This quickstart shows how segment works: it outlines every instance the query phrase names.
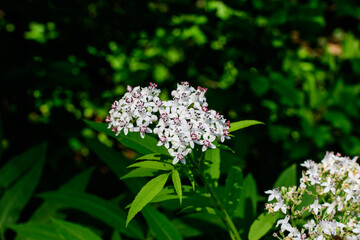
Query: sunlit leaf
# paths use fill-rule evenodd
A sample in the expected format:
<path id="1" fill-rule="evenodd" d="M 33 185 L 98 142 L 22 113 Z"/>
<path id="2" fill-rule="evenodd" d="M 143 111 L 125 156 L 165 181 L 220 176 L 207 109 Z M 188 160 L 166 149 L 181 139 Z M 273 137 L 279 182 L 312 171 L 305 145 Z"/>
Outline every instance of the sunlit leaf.
<path id="1" fill-rule="evenodd" d="M 264 213 L 262 213 L 252 224 L 248 235 L 248 239 L 251 240 L 258 240 L 266 234 L 273 226 L 279 218 L 281 216 L 279 213 L 273 214 L 275 215 Z"/>
<path id="2" fill-rule="evenodd" d="M 131 220 L 138 212 L 142 210 L 144 206 L 152 200 L 161 190 L 164 186 L 167 180 L 170 173 L 166 173 L 158 176 L 154 178 L 144 185 L 133 201 L 129 210 L 128 215 L 126 221 L 126 225 L 128 225 Z"/>
<path id="3" fill-rule="evenodd" d="M 149 205 L 145 207 L 144 207 L 142 211 L 142 213 L 146 220 L 148 224 L 150 229 L 151 229 L 157 240 L 179 240 L 183 239 L 179 232 L 177 230 L 174 226 L 165 215 L 161 213 L 153 207 Z"/>
<path id="4" fill-rule="evenodd" d="M 204 170 L 205 174 L 205 177 L 207 177 L 211 185 L 217 186 L 219 177 L 220 177 L 220 160 L 221 162 L 220 155 L 220 150 L 217 148 L 214 149 L 208 149 L 205 153 L 205 160 L 208 161 L 208 165 L 206 165 L 206 169 Z"/>
<path id="5" fill-rule="evenodd" d="M 259 121 L 253 120 L 242 120 L 244 121 L 240 121 L 232 123 L 231 124 L 231 128 L 230 126 L 229 132 L 233 132 L 241 129 L 255 125 L 261 124 L 265 124 L 264 123 Z"/>
<path id="6" fill-rule="evenodd" d="M 102 240 L 102 239 L 87 228 L 77 224 L 65 221 L 54 219 L 53 220 L 53 224 L 58 232 L 64 239 L 65 240 L 85 240 L 83 239 L 90 240 Z"/>
<path id="7" fill-rule="evenodd" d="M 175 190 L 179 198 L 180 202 L 181 205 L 182 202 L 182 188 L 181 181 L 179 173 L 175 168 L 172 173 L 172 179 Z"/>

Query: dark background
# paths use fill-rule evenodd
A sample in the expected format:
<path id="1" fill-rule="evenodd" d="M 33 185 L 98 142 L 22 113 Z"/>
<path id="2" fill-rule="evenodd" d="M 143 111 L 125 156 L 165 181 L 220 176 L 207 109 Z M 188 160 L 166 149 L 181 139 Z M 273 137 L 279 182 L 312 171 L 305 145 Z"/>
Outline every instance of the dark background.
<path id="1" fill-rule="evenodd" d="M 47 161 L 37 192 L 56 188 L 72 175 L 90 166 L 94 166 L 95 170 L 89 190 L 104 198 L 114 197 L 125 189 L 111 187 L 116 178 L 108 169 L 89 149 L 85 142 L 85 137 L 96 138 L 103 143 L 120 151 L 130 159 L 135 153 L 103 134 L 99 134 L 87 127 L 82 119 L 103 122 L 114 100 L 121 98 L 127 84 L 145 86 L 150 82 L 156 82 L 163 91 L 162 96 L 165 100 L 180 81 L 189 81 L 193 87 L 200 85 L 208 88 L 207 97 L 210 108 L 218 110 L 232 121 L 251 119 L 262 121 L 266 125 L 260 125 L 239 131 L 227 144 L 235 149 L 237 158 L 227 161 L 226 156 L 222 160 L 222 179 L 232 164 L 237 164 L 243 168 L 244 172 L 253 174 L 257 183 L 259 194 L 271 187 L 281 171 L 292 164 L 311 159 L 319 162 L 327 151 L 335 151 L 351 156 L 360 154 L 359 124 L 360 88 L 359 76 L 360 72 L 360 8 L 357 0 L 327 1 L 323 0 L 301 1 L 266 1 L 262 0 L 218 1 L 194 1 L 178 0 L 156 1 L 84 1 L 80 0 L 34 1 L 3 1 L 0 5 L 0 111 L 1 167 L 12 157 L 41 142 L 48 142 Z M 31 204 L 22 216 L 23 220 L 32 212 Z"/>

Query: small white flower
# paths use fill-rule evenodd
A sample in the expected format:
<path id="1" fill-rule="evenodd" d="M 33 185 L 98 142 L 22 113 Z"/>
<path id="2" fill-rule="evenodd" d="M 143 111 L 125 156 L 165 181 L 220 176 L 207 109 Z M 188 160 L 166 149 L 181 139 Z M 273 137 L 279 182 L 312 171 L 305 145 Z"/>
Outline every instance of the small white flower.
<path id="1" fill-rule="evenodd" d="M 170 151 L 170 155 L 174 157 L 173 162 L 174 166 L 178 161 L 180 161 L 184 164 L 186 164 L 186 161 L 185 156 L 192 151 L 188 148 L 183 150 L 180 148 L 179 147 L 178 151 L 171 151 L 172 149 Z"/>
<path id="2" fill-rule="evenodd" d="M 281 198 L 281 194 L 279 190 L 279 188 L 276 188 L 272 190 L 265 191 L 266 194 L 270 194 L 268 198 L 268 201 L 272 201 L 275 197 L 276 200 L 280 200 Z"/>
<path id="3" fill-rule="evenodd" d="M 281 230 L 279 231 L 284 232 L 286 230 L 290 229 L 293 227 L 288 223 L 290 219 L 290 215 L 285 215 L 287 216 L 283 219 L 277 221 L 276 227 L 280 226 L 279 225 L 280 223 L 281 225 L 280 229 L 281 227 Z"/>
<path id="4" fill-rule="evenodd" d="M 309 211 L 310 209 L 310 211 L 313 210 L 315 214 L 315 215 L 319 215 L 317 214 L 320 213 L 321 207 L 321 203 L 320 205 L 318 199 L 316 196 L 314 203 L 310 205 Z"/>
<path id="5" fill-rule="evenodd" d="M 274 212 L 280 211 L 278 210 L 281 209 L 284 214 L 286 214 L 287 208 L 286 204 L 285 204 L 283 199 L 280 199 L 279 202 L 274 203 Z"/>

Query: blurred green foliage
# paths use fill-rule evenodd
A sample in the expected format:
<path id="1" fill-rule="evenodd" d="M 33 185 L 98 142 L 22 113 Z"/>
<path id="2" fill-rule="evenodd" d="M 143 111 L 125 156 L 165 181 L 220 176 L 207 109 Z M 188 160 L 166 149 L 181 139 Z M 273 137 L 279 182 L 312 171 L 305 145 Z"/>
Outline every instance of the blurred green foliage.
<path id="1" fill-rule="evenodd" d="M 91 190 L 94 194 L 104 198 L 114 197 L 124 191 L 117 179 L 90 149 L 84 138 L 92 138 L 121 151 L 125 159 L 132 159 L 136 154 L 102 133 L 98 133 L 87 127 L 81 118 L 101 122 L 106 117 L 110 104 L 124 93 L 127 84 L 145 86 L 151 81 L 158 83 L 162 89 L 173 89 L 179 81 L 189 81 L 192 86 L 200 85 L 208 88 L 207 98 L 210 106 L 234 121 L 246 119 L 256 119 L 266 124 L 235 133 L 235 138 L 228 143 L 235 151 L 236 155 L 224 153 L 221 169 L 222 180 L 234 165 L 240 166 L 247 173 L 251 172 L 256 181 L 259 193 L 271 188 L 279 173 L 285 168 L 310 158 L 318 161 L 327 150 L 354 156 L 360 154 L 360 129 L 356 127 L 360 119 L 360 37 L 360 3 L 352 0 L 304 0 L 278 1 L 274 0 L 208 1 L 204 0 L 188 1 L 171 0 L 161 1 L 81 1 L 45 1 L 24 0 L 19 2 L 6 1 L 0 5 L 0 77 L 1 81 L 0 94 L 0 166 L 5 165 L 9 159 L 41 142 L 48 142 L 48 155 L 37 191 L 51 190 L 61 185 L 75 174 L 89 166 L 95 166 L 97 170 Z M 30 200 L 30 206 L 20 219 L 25 222 L 38 200 Z M 117 184 L 116 189 L 104 187 L 113 182 Z M 170 92 L 163 91 L 162 97 L 166 99 Z"/>

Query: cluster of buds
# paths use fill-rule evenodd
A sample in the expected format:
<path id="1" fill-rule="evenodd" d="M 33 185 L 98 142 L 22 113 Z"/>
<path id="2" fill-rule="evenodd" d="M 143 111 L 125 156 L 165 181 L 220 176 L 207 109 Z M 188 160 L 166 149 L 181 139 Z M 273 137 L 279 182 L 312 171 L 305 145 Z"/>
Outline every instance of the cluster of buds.
<path id="1" fill-rule="evenodd" d="M 351 159 L 328 151 L 321 163 L 316 163 L 310 159 L 300 165 L 304 167 L 308 170 L 303 171 L 299 187 L 278 188 L 264 192 L 269 195 L 266 207 L 269 213 L 279 212 L 286 217 L 277 221 L 276 227 L 280 227 L 279 234 L 274 233 L 274 237 L 281 239 L 292 239 L 297 240 L 310 239 L 323 240 L 337 239 L 356 240 L 360 239 L 360 223 L 359 219 L 360 215 L 360 165 L 356 162 L 357 157 Z"/>
<path id="2" fill-rule="evenodd" d="M 115 101 L 112 105 L 106 120 L 113 132 L 117 135 L 123 131 L 125 135 L 129 132 L 139 132 L 141 137 L 144 138 L 146 133 L 154 133 L 159 139 L 158 146 L 165 146 L 168 150 L 170 155 L 174 156 L 173 165 L 179 161 L 185 164 L 185 156 L 191 152 L 195 144 L 200 145 L 203 151 L 216 147 L 213 142 L 218 139 L 222 142 L 229 137 L 230 122 L 217 112 L 209 109 L 205 98 L 206 88 L 199 87 L 196 89 L 190 86 L 188 82 L 181 82 L 171 94 L 174 99 L 167 101 L 163 101 L 158 98 L 160 91 L 155 83 L 150 83 L 150 87 L 127 87 L 127 92 L 119 101 Z"/>

